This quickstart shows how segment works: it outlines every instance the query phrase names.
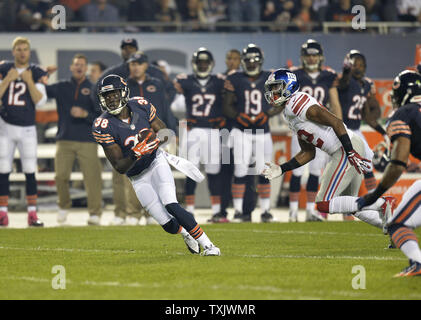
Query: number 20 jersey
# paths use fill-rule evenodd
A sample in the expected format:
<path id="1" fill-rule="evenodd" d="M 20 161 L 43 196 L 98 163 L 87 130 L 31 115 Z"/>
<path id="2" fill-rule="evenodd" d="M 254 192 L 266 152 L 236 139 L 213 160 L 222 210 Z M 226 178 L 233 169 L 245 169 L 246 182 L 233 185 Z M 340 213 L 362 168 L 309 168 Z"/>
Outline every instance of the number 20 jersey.
<path id="1" fill-rule="evenodd" d="M 237 99 L 236 102 L 236 111 L 240 113 L 245 113 L 251 117 L 256 116 L 261 112 L 268 111 L 271 107 L 264 97 L 265 88 L 264 87 L 265 82 L 271 73 L 270 71 L 262 71 L 255 80 L 251 79 L 245 72 L 236 72 L 228 76 L 225 85 L 225 90 L 230 91 L 235 93 Z M 245 128 L 240 124 L 236 122 L 234 125 L 241 130 L 250 129 L 264 129 L 264 132 L 269 132 L 269 125 L 267 121 L 263 126 L 253 125 Z"/>
<path id="2" fill-rule="evenodd" d="M 320 105 L 315 98 L 304 92 L 296 92 L 288 101 L 283 112 L 283 114 L 288 123 L 291 130 L 297 134 L 298 138 L 309 143 L 331 155 L 341 147 L 342 145 L 335 133 L 332 127 L 321 125 L 313 122 L 307 119 L 306 114 L 308 108 L 314 105 Z M 349 130 L 347 130 L 350 139 L 354 134 Z"/>

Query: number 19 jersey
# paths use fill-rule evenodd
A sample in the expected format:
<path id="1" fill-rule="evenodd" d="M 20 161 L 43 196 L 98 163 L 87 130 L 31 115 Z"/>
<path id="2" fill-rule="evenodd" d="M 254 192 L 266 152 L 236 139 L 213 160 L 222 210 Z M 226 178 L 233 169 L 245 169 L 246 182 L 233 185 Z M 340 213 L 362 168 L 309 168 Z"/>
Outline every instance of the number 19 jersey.
<path id="1" fill-rule="evenodd" d="M 291 130 L 297 134 L 298 138 L 309 143 L 331 155 L 341 147 L 342 145 L 335 133 L 332 127 L 321 125 L 313 122 L 307 119 L 306 114 L 308 108 L 314 105 L 323 106 L 318 103 L 317 100 L 308 94 L 303 92 L 296 92 L 288 101 L 283 112 L 284 116 L 288 123 Z M 349 130 L 347 130 L 350 139 L 354 134 Z"/>

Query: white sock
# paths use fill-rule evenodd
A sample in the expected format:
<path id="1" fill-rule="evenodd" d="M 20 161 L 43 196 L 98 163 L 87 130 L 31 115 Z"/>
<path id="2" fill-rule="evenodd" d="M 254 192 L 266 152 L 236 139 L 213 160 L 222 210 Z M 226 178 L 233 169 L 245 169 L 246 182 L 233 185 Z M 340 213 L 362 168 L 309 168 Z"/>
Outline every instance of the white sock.
<path id="1" fill-rule="evenodd" d="M 187 235 L 189 235 L 189 233 L 183 228 L 185 227 L 181 227 L 181 229 L 180 233 L 183 237 Z"/>
<path id="2" fill-rule="evenodd" d="M 193 205 L 187 205 L 186 208 L 187 211 L 191 213 L 194 213 L 195 206 Z"/>
<path id="3" fill-rule="evenodd" d="M 306 206 L 306 210 L 309 211 L 313 212 L 314 210 L 314 206 L 316 205 L 312 202 L 307 202 Z"/>
<path id="4" fill-rule="evenodd" d="M 2 206 L 1 208 L 0 206 L 0 211 L 2 211 L 8 213 L 8 207 L 4 206 Z"/>
<path id="5" fill-rule="evenodd" d="M 329 202 L 329 213 L 353 213 L 357 211 L 358 211 L 358 207 L 356 201 L 359 197 L 347 196 L 340 196 L 338 197 L 332 198 Z"/>
<path id="6" fill-rule="evenodd" d="M 234 198 L 233 201 L 233 203 L 235 211 L 242 212 L 243 203 L 243 199 L 241 198 Z"/>
<path id="7" fill-rule="evenodd" d="M 258 198 L 259 202 L 259 206 L 262 212 L 263 213 L 270 210 L 270 198 L 260 198 L 260 197 Z"/>
<path id="8" fill-rule="evenodd" d="M 354 216 L 363 221 L 369 224 L 379 228 L 382 228 L 382 221 L 379 215 L 379 212 L 375 210 L 365 210 L 354 213 Z"/>
<path id="9" fill-rule="evenodd" d="M 28 212 L 35 211 L 36 211 L 36 206 L 28 206 L 27 209 Z"/>
<path id="10" fill-rule="evenodd" d="M 289 206 L 290 212 L 294 211 L 298 211 L 298 207 L 299 205 L 298 201 L 290 201 Z"/>
<path id="11" fill-rule="evenodd" d="M 205 248 L 213 245 L 213 244 L 210 240 L 205 233 L 204 231 L 201 236 L 197 239 L 198 243 L 203 247 L 201 248 Z"/>
<path id="12" fill-rule="evenodd" d="M 419 263 L 421 263 L 421 251 L 417 242 L 413 240 L 409 240 L 405 242 L 400 248 L 405 255 L 410 259 Z"/>
<path id="13" fill-rule="evenodd" d="M 214 214 L 219 213 L 221 211 L 221 207 L 220 203 L 218 204 L 212 204 L 211 206 L 213 215 Z"/>

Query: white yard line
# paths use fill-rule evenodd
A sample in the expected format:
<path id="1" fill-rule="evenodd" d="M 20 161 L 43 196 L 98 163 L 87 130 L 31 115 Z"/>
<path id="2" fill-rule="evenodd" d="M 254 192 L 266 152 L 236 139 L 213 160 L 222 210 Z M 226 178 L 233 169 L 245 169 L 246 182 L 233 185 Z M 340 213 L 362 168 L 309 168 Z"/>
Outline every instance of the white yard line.
<path id="1" fill-rule="evenodd" d="M 229 229 L 229 232 L 246 232 L 275 234 L 287 234 L 320 235 L 330 235 L 359 236 L 363 236 L 386 237 L 382 234 L 380 228 L 378 234 L 374 233 L 361 233 L 343 232 L 311 231 L 286 230 L 269 230 L 249 229 Z M 228 229 L 212 229 L 211 232 L 215 231 L 220 232 L 226 232 Z"/>

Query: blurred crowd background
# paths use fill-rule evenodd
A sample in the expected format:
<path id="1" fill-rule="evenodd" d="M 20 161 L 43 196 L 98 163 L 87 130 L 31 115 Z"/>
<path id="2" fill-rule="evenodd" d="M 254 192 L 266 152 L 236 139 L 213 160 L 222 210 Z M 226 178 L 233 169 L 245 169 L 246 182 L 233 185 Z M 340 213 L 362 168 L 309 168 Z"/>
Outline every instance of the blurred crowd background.
<path id="1" fill-rule="evenodd" d="M 421 22 L 421 0 L 415 0 L 228 0 L 128 0 L 124 1 L 116 0 L 1 0 L 0 5 L 0 32 L 42 32 L 55 31 L 51 26 L 51 20 L 53 15 L 52 8 L 56 5 L 63 5 L 66 9 L 66 22 L 68 26 L 64 31 L 73 32 L 187 32 L 256 32 L 263 31 L 284 32 L 310 32 L 322 30 L 322 22 L 350 22 L 356 14 L 352 12 L 353 5 L 361 5 L 365 6 L 367 22 L 380 22 L 384 21 L 393 22 Z M 346 32 L 359 32 L 349 28 L 339 30 Z"/>

